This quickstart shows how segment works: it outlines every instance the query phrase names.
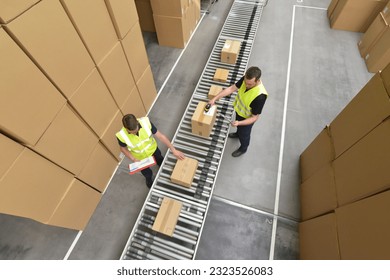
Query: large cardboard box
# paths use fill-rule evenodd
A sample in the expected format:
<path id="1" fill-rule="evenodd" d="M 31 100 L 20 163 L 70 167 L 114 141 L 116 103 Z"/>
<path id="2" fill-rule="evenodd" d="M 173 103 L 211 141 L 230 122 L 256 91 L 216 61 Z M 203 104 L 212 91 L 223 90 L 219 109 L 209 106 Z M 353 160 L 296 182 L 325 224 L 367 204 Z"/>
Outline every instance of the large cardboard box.
<path id="1" fill-rule="evenodd" d="M 125 103 L 129 95 L 135 86 L 135 82 L 128 64 L 126 57 L 122 48 L 121 44 L 118 42 L 114 47 L 101 62 L 98 66 L 99 71 L 108 87 L 116 103 L 119 108 Z"/>
<path id="2" fill-rule="evenodd" d="M 181 160 L 177 160 L 175 166 L 171 175 L 171 181 L 175 183 L 189 188 L 192 184 L 198 165 L 198 161 L 197 160 L 192 158 L 186 157 L 185 159 Z"/>
<path id="3" fill-rule="evenodd" d="M 165 1 L 157 0 L 150 0 L 151 5 L 153 12 L 154 15 L 158 15 L 174 17 L 182 17 L 188 7 L 190 1 L 186 0 L 163 0 Z"/>
<path id="4" fill-rule="evenodd" d="M 1 153 L 0 170 L 0 180 L 7 170 L 11 167 L 13 163 L 22 152 L 24 148 L 23 146 L 2 134 L 0 132 L 0 149 Z"/>
<path id="5" fill-rule="evenodd" d="M 203 137 L 208 138 L 210 135 L 215 122 L 216 117 L 217 113 L 217 106 L 215 105 L 209 109 L 208 113 L 206 114 L 204 113 L 204 109 L 207 104 L 206 102 L 200 101 L 198 104 L 196 109 L 191 119 L 192 131 L 192 133 Z"/>
<path id="6" fill-rule="evenodd" d="M 236 62 L 240 51 L 241 43 L 240 41 L 230 40 L 226 40 L 222 48 L 221 53 L 221 62 L 231 64 L 235 64 Z"/>
<path id="7" fill-rule="evenodd" d="M 369 72 L 375 73 L 385 68 L 390 62 L 390 28 L 386 28 L 386 30 L 382 35 L 372 47 L 365 57 L 365 61 L 367 68 Z"/>
<path id="8" fill-rule="evenodd" d="M 0 212 L 2 213 L 30 218 L 46 224 L 66 192 L 70 184 L 73 179 L 73 175 L 27 148 L 24 148 L 21 154 L 18 156 L 0 181 Z"/>
<path id="9" fill-rule="evenodd" d="M 185 13 L 180 17 L 176 17 L 154 14 L 153 15 L 157 36 L 159 45 L 177 48 L 183 48 L 187 45 L 190 35 L 190 31 L 187 13 Z"/>
<path id="10" fill-rule="evenodd" d="M 114 172 L 118 165 L 118 161 L 111 154 L 101 143 L 97 143 L 94 149 L 85 165 L 80 172 L 76 177 L 89 185 L 100 192 L 104 192 Z"/>
<path id="11" fill-rule="evenodd" d="M 11 0 L 4 0 L 0 1 L 0 23 L 4 23 L 4 24 L 9 22 L 18 16 L 40 1 L 41 0 L 17 0 L 19 1 Z"/>
<path id="12" fill-rule="evenodd" d="M 100 139 L 100 141 L 112 154 L 117 160 L 121 160 L 120 154 L 121 156 L 121 152 L 119 146 L 118 141 L 115 135 L 123 126 L 122 123 L 123 114 L 119 109 L 116 114 L 107 128 Z"/>
<path id="13" fill-rule="evenodd" d="M 87 225 L 97 206 L 100 201 L 102 194 L 94 190 L 87 185 L 80 181 L 75 178 L 71 183 L 66 192 L 47 223 L 51 225 L 74 229 L 79 230 L 84 230 Z"/>
<path id="14" fill-rule="evenodd" d="M 358 43 L 359 53 L 360 51 L 361 56 L 364 58 L 370 50 L 376 43 L 381 37 L 385 31 L 389 28 L 389 24 L 388 23 L 385 19 L 382 13 L 380 13 L 374 20 L 371 24 L 367 30 L 363 35 Z"/>
<path id="15" fill-rule="evenodd" d="M 390 98 L 390 62 L 380 73 L 381 78 L 389 96 Z"/>
<path id="16" fill-rule="evenodd" d="M 120 109 L 121 110 L 123 115 L 129 114 L 133 114 L 134 115 L 138 118 L 146 116 L 147 113 L 145 109 L 141 98 L 137 87 L 134 87 L 127 99 L 126 101 Z"/>
<path id="17" fill-rule="evenodd" d="M 8 24 L 6 27 L 16 40 L 40 66 L 44 73 L 49 76 L 67 98 L 71 96 L 95 66 L 90 56 L 59 1 L 42 0 L 26 12 Z"/>
<path id="18" fill-rule="evenodd" d="M 149 61 L 147 55 L 143 38 L 139 23 L 136 23 L 125 37 L 121 42 L 128 62 L 135 82 L 139 80 L 145 71 L 145 70 L 149 65 Z"/>
<path id="19" fill-rule="evenodd" d="M 223 89 L 223 87 L 221 86 L 215 85 L 211 85 L 208 93 L 208 99 L 210 99 L 210 100 L 219 94 Z"/>
<path id="20" fill-rule="evenodd" d="M 338 202 L 338 205 L 342 206 L 347 204 L 364 198 L 390 188 L 390 174 L 389 170 L 390 162 L 390 118 L 379 125 L 347 151 L 334 161 L 335 178 Z"/>
<path id="21" fill-rule="evenodd" d="M 182 205 L 182 202 L 166 197 L 164 197 L 162 201 L 152 228 L 153 230 L 169 236 L 173 236 Z"/>
<path id="22" fill-rule="evenodd" d="M 138 21 L 138 16 L 134 0 L 105 0 L 108 9 L 110 14 L 117 33 L 118 38 L 121 39 L 125 38 L 126 35 L 131 29 Z"/>
<path id="23" fill-rule="evenodd" d="M 116 113 L 118 109 L 110 93 L 96 68 L 95 68 L 82 84 L 76 91 L 69 101 L 72 106 L 76 109 L 78 113 L 88 124 L 100 138 Z"/>
<path id="24" fill-rule="evenodd" d="M 65 105 L 39 140 L 37 144 L 32 148 L 39 153 L 57 164 L 67 170 L 74 174 L 78 174 L 85 164 L 99 139 L 97 137 L 92 131 L 68 105 Z"/>
<path id="25" fill-rule="evenodd" d="M 148 66 L 141 77 L 136 83 L 137 87 L 145 109 L 147 111 L 150 109 L 153 103 L 157 96 L 157 91 L 155 85 L 152 71 L 150 66 Z"/>
<path id="26" fill-rule="evenodd" d="M 371 79 L 337 116 L 330 124 L 330 129 L 334 145 L 335 153 L 336 158 L 352 146 L 370 131 L 390 115 L 390 100 L 379 73 L 378 73 L 371 78 Z"/>
<path id="27" fill-rule="evenodd" d="M 332 0 L 329 5 L 327 11 L 327 15 L 328 19 L 329 19 L 333 12 L 339 0 Z"/>
<path id="28" fill-rule="evenodd" d="M 328 213 L 332 211 L 337 208 L 337 200 L 335 183 L 333 167 L 331 163 L 328 163 L 320 169 L 309 178 L 305 182 L 301 184 L 300 190 L 301 212 L 301 220 L 303 221 Z"/>
<path id="29" fill-rule="evenodd" d="M 390 0 L 384 8 L 383 8 L 382 12 L 387 22 L 390 22 Z"/>
<path id="30" fill-rule="evenodd" d="M 63 5 L 75 27 L 90 53 L 96 64 L 98 64 L 103 58 L 113 47 L 117 43 L 118 39 L 108 11 L 104 1 L 88 0 L 78 1 L 80 0 L 61 0 Z"/>
<path id="31" fill-rule="evenodd" d="M 228 78 L 229 72 L 229 70 L 225 69 L 217 68 L 214 75 L 213 80 L 216 81 L 224 83 L 226 83 Z"/>
<path id="32" fill-rule="evenodd" d="M 153 16 L 153 13 L 151 5 L 150 0 L 136 0 L 135 3 L 136 4 L 137 12 L 139 16 L 139 20 L 140 26 L 142 31 L 151 32 L 156 32 Z"/>
<path id="33" fill-rule="evenodd" d="M 340 251 L 338 241 L 336 218 L 335 213 L 325 215 L 303 222 L 299 224 L 300 253 L 300 259 L 305 260 L 336 260 L 340 259 Z"/>
<path id="34" fill-rule="evenodd" d="M 336 216 L 340 251 L 341 259 L 348 260 L 390 260 L 390 255 L 389 237 L 390 235 L 390 221 L 389 217 L 390 209 L 390 190 L 339 208 L 335 210 Z"/>
<path id="35" fill-rule="evenodd" d="M 304 182 L 310 177 L 318 170 L 322 167 L 332 162 L 335 158 L 333 145 L 330 132 L 329 127 L 325 127 L 316 137 L 302 153 L 300 156 L 300 166 L 301 182 Z"/>
<path id="36" fill-rule="evenodd" d="M 365 32 L 375 18 L 378 14 L 385 6 L 388 0 L 339 0 L 336 5 L 332 13 L 329 18 L 331 28 L 356 32 Z"/>
<path id="37" fill-rule="evenodd" d="M 56 115 L 65 103 L 65 99 L 61 94 L 8 35 L 1 27 L 0 29 L 0 59 L 1 63 L 0 72 L 0 130 L 21 142 L 30 145 L 35 145 Z M 28 120 L 28 124 L 23 120 Z"/>

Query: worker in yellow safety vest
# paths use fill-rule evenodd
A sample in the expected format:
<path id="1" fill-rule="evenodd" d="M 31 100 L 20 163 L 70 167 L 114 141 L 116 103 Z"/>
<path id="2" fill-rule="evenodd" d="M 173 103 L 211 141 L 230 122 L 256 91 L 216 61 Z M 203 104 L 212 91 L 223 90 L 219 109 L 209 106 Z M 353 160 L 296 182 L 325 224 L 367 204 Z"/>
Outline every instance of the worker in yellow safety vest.
<path id="1" fill-rule="evenodd" d="M 155 139 L 154 136 L 168 147 L 176 158 L 180 160 L 184 159 L 185 157 L 183 153 L 175 148 L 168 138 L 155 127 L 150 121 L 148 117 L 137 118 L 132 114 L 127 114 L 122 119 L 123 127 L 116 135 L 120 149 L 125 156 L 134 162 L 139 161 L 151 156 L 154 156 L 156 163 L 160 166 L 164 159 Z M 149 167 L 140 171 L 146 179 L 146 184 L 149 189 L 152 185 L 154 180 L 152 171 Z"/>
<path id="2" fill-rule="evenodd" d="M 240 147 L 232 153 L 233 158 L 243 155 L 247 150 L 250 142 L 251 132 L 254 123 L 258 120 L 263 108 L 268 95 L 266 90 L 263 85 L 262 81 L 260 80 L 261 74 L 261 70 L 257 67 L 253 66 L 248 68 L 244 76 L 234 84 L 218 93 L 216 96 L 209 101 L 209 105 L 214 105 L 215 102 L 221 98 L 229 95 L 236 91 L 238 91 L 233 104 L 236 115 L 235 121 L 231 122 L 232 127 L 237 127 L 237 131 L 228 135 L 229 138 L 238 138 L 240 142 Z"/>

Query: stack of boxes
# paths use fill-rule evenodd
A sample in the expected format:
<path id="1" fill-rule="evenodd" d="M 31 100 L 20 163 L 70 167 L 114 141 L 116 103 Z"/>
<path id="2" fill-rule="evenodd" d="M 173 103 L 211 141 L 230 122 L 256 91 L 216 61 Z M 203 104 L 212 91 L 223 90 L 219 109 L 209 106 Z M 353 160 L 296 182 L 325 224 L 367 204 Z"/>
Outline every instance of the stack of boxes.
<path id="1" fill-rule="evenodd" d="M 0 5 L 0 54 L 2 65 L 0 72 L 3 81 L 0 85 L 0 145 L 2 152 L 7 151 L 0 176 L 0 212 L 34 219 L 43 223 L 77 229 L 84 228 L 98 203 L 120 159 L 120 151 L 114 134 L 122 127 L 121 120 L 124 114 L 133 113 L 138 117 L 145 115 L 157 95 L 138 20 L 134 0 L 79 1 L 73 0 L 49 1 L 24 0 Z"/>
<path id="2" fill-rule="evenodd" d="M 390 233 L 390 223 L 387 216 L 390 209 L 390 145 L 390 64 L 383 71 L 376 74 L 338 115 L 314 140 L 301 155 L 300 161 L 301 169 L 301 217 L 303 221 L 300 226 L 301 259 L 388 259 L 390 256 L 388 248 L 383 244 L 388 244 L 387 238 Z"/>

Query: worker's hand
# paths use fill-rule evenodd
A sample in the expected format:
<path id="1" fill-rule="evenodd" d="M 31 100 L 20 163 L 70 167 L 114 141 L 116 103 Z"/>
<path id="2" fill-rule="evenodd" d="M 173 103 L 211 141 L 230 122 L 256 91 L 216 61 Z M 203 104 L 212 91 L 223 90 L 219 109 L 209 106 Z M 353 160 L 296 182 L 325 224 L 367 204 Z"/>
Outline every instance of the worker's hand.
<path id="1" fill-rule="evenodd" d="M 130 160 L 134 162 L 138 162 L 141 161 L 133 157 L 130 157 Z"/>
<path id="2" fill-rule="evenodd" d="M 235 120 L 237 121 L 232 121 L 231 124 L 233 127 L 237 127 L 239 125 L 239 121 Z"/>
<path id="3" fill-rule="evenodd" d="M 209 100 L 208 103 L 209 104 L 212 106 L 214 105 L 216 101 L 214 97 L 213 99 Z"/>
<path id="4" fill-rule="evenodd" d="M 185 156 L 181 151 L 177 150 L 174 148 L 172 151 L 173 155 L 178 159 L 181 160 L 185 159 Z"/>

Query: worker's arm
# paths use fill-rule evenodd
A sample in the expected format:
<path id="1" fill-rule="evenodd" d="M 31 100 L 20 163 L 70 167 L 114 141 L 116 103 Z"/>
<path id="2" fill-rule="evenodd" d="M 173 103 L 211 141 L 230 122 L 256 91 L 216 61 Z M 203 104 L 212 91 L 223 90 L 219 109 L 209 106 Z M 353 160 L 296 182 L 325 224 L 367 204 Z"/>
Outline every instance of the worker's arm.
<path id="1" fill-rule="evenodd" d="M 164 134 L 157 130 L 157 132 L 153 135 L 155 136 L 170 149 L 172 153 L 176 158 L 181 160 L 185 158 L 185 155 L 180 151 L 176 149 L 170 141 Z"/>
<path id="2" fill-rule="evenodd" d="M 223 90 L 219 93 L 212 99 L 208 102 L 209 104 L 214 105 L 216 101 L 223 97 L 227 96 L 238 90 L 238 89 L 234 84 L 229 87 Z"/>
<path id="3" fill-rule="evenodd" d="M 237 120 L 232 122 L 232 126 L 236 127 L 238 126 L 242 126 L 249 125 L 254 123 L 258 120 L 260 115 L 252 115 L 252 116 L 244 120 L 238 121 Z"/>
<path id="4" fill-rule="evenodd" d="M 128 151 L 127 147 L 124 147 L 120 146 L 120 149 L 123 154 L 128 158 L 134 162 L 138 162 L 139 160 L 133 157 L 129 150 Z"/>

